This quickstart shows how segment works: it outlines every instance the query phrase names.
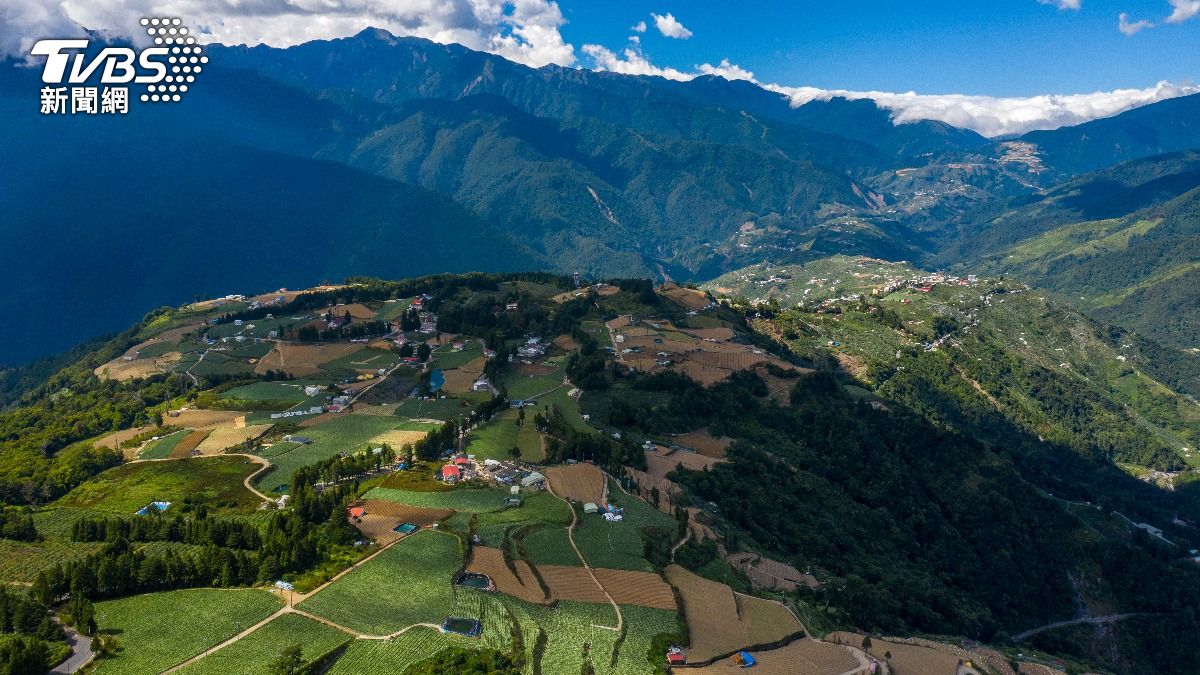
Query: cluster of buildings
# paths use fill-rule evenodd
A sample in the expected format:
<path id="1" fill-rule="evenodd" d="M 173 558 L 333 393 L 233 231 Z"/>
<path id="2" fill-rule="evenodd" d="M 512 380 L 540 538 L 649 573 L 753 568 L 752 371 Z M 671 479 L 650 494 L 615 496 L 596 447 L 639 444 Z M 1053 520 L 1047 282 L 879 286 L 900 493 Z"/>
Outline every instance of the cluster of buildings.
<path id="1" fill-rule="evenodd" d="M 537 488 L 543 485 L 545 481 L 545 476 L 538 472 L 526 469 L 514 463 L 489 459 L 484 461 L 482 473 L 488 478 L 499 484 L 527 488 Z"/>
<path id="2" fill-rule="evenodd" d="M 536 336 L 531 336 L 527 338 L 525 343 L 518 347 L 517 352 L 517 357 L 527 360 L 543 357 L 548 349 L 549 344 L 540 337 Z"/>

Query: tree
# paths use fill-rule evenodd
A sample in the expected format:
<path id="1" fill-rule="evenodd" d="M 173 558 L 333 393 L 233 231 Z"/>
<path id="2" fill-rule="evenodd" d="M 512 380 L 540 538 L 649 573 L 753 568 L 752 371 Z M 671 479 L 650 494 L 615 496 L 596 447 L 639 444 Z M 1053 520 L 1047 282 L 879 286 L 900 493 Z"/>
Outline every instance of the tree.
<path id="1" fill-rule="evenodd" d="M 301 672 L 303 668 L 303 651 L 301 645 L 295 644 L 284 649 L 276 659 L 272 662 L 271 671 L 274 675 L 295 675 Z"/>
<path id="2" fill-rule="evenodd" d="M 518 446 L 513 446 L 509 451 L 510 456 L 514 462 L 519 461 L 521 456 L 521 450 Z"/>
<path id="3" fill-rule="evenodd" d="M 864 636 L 861 643 L 861 646 L 864 651 L 869 651 L 872 645 L 872 642 L 869 636 Z"/>
<path id="4" fill-rule="evenodd" d="M 427 343 L 421 343 L 417 349 L 416 355 L 419 361 L 424 362 L 428 361 L 431 353 L 431 349 Z"/>

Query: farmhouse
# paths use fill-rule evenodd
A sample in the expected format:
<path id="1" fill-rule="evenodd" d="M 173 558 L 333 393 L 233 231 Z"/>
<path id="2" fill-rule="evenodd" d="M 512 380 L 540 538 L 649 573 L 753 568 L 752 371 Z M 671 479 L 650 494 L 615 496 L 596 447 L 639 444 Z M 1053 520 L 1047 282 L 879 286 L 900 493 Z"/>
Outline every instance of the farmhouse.
<path id="1" fill-rule="evenodd" d="M 441 470 L 441 476 L 444 481 L 449 484 L 454 484 L 458 482 L 461 477 L 461 471 L 459 467 L 454 464 L 446 464 Z"/>

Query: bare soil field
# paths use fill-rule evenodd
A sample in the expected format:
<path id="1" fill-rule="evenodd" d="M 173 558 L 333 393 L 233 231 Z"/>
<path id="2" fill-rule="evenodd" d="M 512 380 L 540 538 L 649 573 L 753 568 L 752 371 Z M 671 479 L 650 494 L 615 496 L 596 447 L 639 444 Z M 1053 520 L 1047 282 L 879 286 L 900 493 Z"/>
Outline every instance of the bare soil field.
<path id="1" fill-rule="evenodd" d="M 669 610 L 673 611 L 677 609 L 672 589 L 659 574 L 649 572 L 601 568 L 593 570 L 599 581 L 618 604 L 627 604 Z"/>
<path id="2" fill-rule="evenodd" d="M 639 470 L 626 467 L 625 472 L 627 476 L 633 480 L 637 496 L 654 506 L 654 490 L 657 489 L 659 497 L 657 508 L 664 513 L 673 514 L 675 506 L 674 499 L 681 493 L 678 485 L 668 479 L 656 477 Z"/>
<path id="3" fill-rule="evenodd" d="M 472 559 L 466 571 L 488 575 L 496 586 L 498 591 L 525 601 L 537 604 L 545 604 L 548 600 L 533 574 L 527 562 L 523 560 L 514 561 L 518 574 L 514 573 L 505 563 L 502 552 L 498 549 L 489 547 L 475 546 L 472 550 Z"/>
<path id="4" fill-rule="evenodd" d="M 705 328 L 682 328 L 681 331 L 703 340 L 715 340 L 723 342 L 732 339 L 735 333 L 731 328 L 723 327 Z"/>
<path id="5" fill-rule="evenodd" d="M 667 474 L 681 466 L 686 469 L 698 471 L 709 469 L 716 464 L 727 460 L 707 456 L 692 452 L 680 450 L 675 451 L 656 445 L 655 449 L 645 451 L 648 473 L 657 478 L 666 478 Z"/>
<path id="6" fill-rule="evenodd" d="M 94 374 L 98 377 L 104 377 L 117 381 L 146 377 L 164 372 L 181 360 L 182 356 L 180 352 L 172 351 L 155 358 L 138 358 L 127 361 L 124 356 L 116 358 L 94 369 Z"/>
<path id="7" fill-rule="evenodd" d="M 371 309 L 360 303 L 355 303 L 351 304 L 329 307 L 316 314 L 321 315 L 327 312 L 335 316 L 341 316 L 349 312 L 353 320 L 370 320 L 374 319 L 376 315 L 376 311 Z"/>
<path id="8" fill-rule="evenodd" d="M 929 647 L 872 638 L 871 648 L 866 651 L 881 662 L 885 660 L 885 653 L 891 652 L 891 661 L 897 673 L 919 673 L 930 675 L 956 675 L 960 658 L 953 654 Z M 826 635 L 826 641 L 857 646 L 861 645 L 863 635 L 846 632 L 837 632 Z"/>
<path id="9" fill-rule="evenodd" d="M 280 343 L 259 361 L 255 369 L 255 373 L 262 374 L 271 370 L 282 371 L 295 377 L 302 377 L 319 372 L 321 365 L 357 352 L 365 348 L 362 344 L 325 344 L 307 345 Z"/>
<path id="10" fill-rule="evenodd" d="M 619 330 L 630 325 L 632 317 L 628 315 L 622 315 L 606 322 L 606 326 L 612 330 Z"/>
<path id="11" fill-rule="evenodd" d="M 752 653 L 758 662 L 752 671 L 757 675 L 839 675 L 852 671 L 861 664 L 851 651 L 845 647 L 810 639 L 801 639 L 776 649 Z M 725 675 L 742 672 L 742 668 L 730 659 L 723 659 L 708 666 L 688 671 L 702 675 Z"/>
<path id="12" fill-rule="evenodd" d="M 747 575 L 755 586 L 777 590 L 791 591 L 803 585 L 813 588 L 819 587 L 817 580 L 810 575 L 801 572 L 792 566 L 782 562 L 763 557 L 751 552 L 740 552 L 726 556 L 727 562 Z"/>
<path id="13" fill-rule="evenodd" d="M 553 340 L 553 345 L 565 351 L 572 351 L 580 348 L 580 343 L 573 337 L 564 333 Z"/>
<path id="14" fill-rule="evenodd" d="M 702 455 L 717 458 L 724 458 L 733 439 L 727 437 L 715 437 L 710 434 L 707 428 L 703 428 L 685 434 L 681 434 L 673 437 L 675 444 L 692 449 Z"/>
<path id="15" fill-rule="evenodd" d="M 94 443 L 95 446 L 111 449 L 117 449 L 122 443 L 154 428 L 150 426 L 140 426 L 111 433 L 103 437 Z"/>
<path id="16" fill-rule="evenodd" d="M 192 452 L 204 441 L 211 432 L 210 430 L 195 430 L 190 433 L 181 440 L 173 449 L 169 458 L 176 459 L 187 458 L 192 456 Z"/>
<path id="17" fill-rule="evenodd" d="M 707 293 L 703 291 L 678 286 L 674 284 L 667 284 L 658 289 L 662 295 L 676 304 L 688 310 L 700 310 L 707 306 L 710 302 Z"/>
<path id="18" fill-rule="evenodd" d="M 780 603 L 739 593 L 734 593 L 741 619 L 746 628 L 748 638 L 752 644 L 764 644 L 773 643 L 804 630 L 793 614 Z"/>
<path id="19" fill-rule="evenodd" d="M 556 495 L 582 503 L 599 503 L 603 498 L 605 481 L 603 473 L 593 465 L 584 463 L 580 464 L 557 466 L 547 468 L 545 474 L 551 488 Z"/>
<path id="20" fill-rule="evenodd" d="M 424 527 L 440 521 L 454 513 L 449 510 L 424 508 L 401 504 L 385 500 L 367 500 L 364 504 L 366 513 L 355 526 L 368 538 L 372 539 L 382 545 L 400 537 L 399 533 L 394 532 L 393 528 L 402 523 L 412 523 L 420 527 Z"/>
<path id="21" fill-rule="evenodd" d="M 732 371 L 725 369 L 689 361 L 683 363 L 674 367 L 703 386 L 710 386 L 723 381 L 731 375 Z"/>
<path id="22" fill-rule="evenodd" d="M 669 565 L 665 571 L 668 580 L 680 593 L 691 639 L 688 654 L 689 661 L 700 662 L 738 650 L 750 645 L 745 628 L 739 620 L 737 604 L 733 592 L 728 586 L 702 578 L 677 565 Z"/>
<path id="23" fill-rule="evenodd" d="M 776 642 L 803 631 L 802 627 L 782 605 L 767 600 L 736 594 L 727 585 L 705 579 L 677 565 L 671 565 L 666 568 L 667 579 L 680 592 L 692 642 L 689 651 L 689 661 L 700 662 L 754 645 Z"/>
<path id="24" fill-rule="evenodd" d="M 245 412 L 233 411 L 196 409 L 179 410 L 177 416 L 163 415 L 163 423 L 175 426 L 196 429 L 210 429 L 222 426 L 234 427 L 240 425 L 245 426 Z"/>
<path id="25" fill-rule="evenodd" d="M 556 599 L 592 603 L 608 603 L 608 598 L 583 567 L 568 567 L 552 565 L 540 565 L 538 570 L 551 592 L 552 597 Z"/>
<path id="26" fill-rule="evenodd" d="M 299 422 L 298 426 L 302 428 L 310 428 L 335 419 L 342 413 L 325 413 L 305 418 L 303 421 Z"/>
<path id="27" fill-rule="evenodd" d="M 268 424 L 237 427 L 219 427 L 212 430 L 208 435 L 195 449 L 202 455 L 212 455 L 219 454 L 244 442 L 257 438 L 267 432 L 274 425 Z"/>
<path id="28" fill-rule="evenodd" d="M 478 380 L 479 374 L 468 372 L 462 369 L 443 370 L 443 375 L 445 379 L 442 389 L 444 392 L 452 394 L 461 394 L 471 392 L 473 387 L 474 382 Z"/>
<path id="29" fill-rule="evenodd" d="M 404 445 L 415 443 L 425 437 L 428 433 L 427 431 L 417 430 L 410 430 L 394 429 L 381 434 L 371 439 L 370 442 L 373 446 L 377 445 L 387 444 L 394 450 L 398 452 Z"/>

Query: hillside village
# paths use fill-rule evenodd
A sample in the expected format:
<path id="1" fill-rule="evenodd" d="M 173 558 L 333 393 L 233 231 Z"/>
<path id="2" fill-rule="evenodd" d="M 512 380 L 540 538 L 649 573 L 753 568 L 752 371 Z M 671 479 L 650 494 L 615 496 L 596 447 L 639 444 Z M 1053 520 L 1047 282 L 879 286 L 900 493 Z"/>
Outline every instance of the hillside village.
<path id="1" fill-rule="evenodd" d="M 715 503 L 694 500 L 677 471 L 705 472 L 729 463 L 730 440 L 703 427 L 681 434 L 650 434 L 615 423 L 617 402 L 593 393 L 601 371 L 646 377 L 683 376 L 708 388 L 749 373 L 767 384 L 767 399 L 785 403 L 791 385 L 814 372 L 742 328 L 735 313 L 704 291 L 669 285 L 656 289 L 601 284 L 562 291 L 549 282 L 517 278 L 386 297 L 368 285 L 226 296 L 184 307 L 145 328 L 138 342 L 94 370 L 97 376 L 124 383 L 157 376 L 198 385 L 158 406 L 153 418 L 94 441 L 120 452 L 124 462 L 33 514 L 45 542 L 10 550 L 9 581 L 27 583 L 96 552 L 80 535 L 81 524 L 195 517 L 197 503 L 230 522 L 260 523 L 311 508 L 310 501 L 331 499 L 354 534 L 326 548 L 324 565 L 257 579 L 234 610 L 229 589 L 172 590 L 96 601 L 98 662 L 103 672 L 217 672 L 262 646 L 303 634 L 302 658 L 334 673 L 406 668 L 438 648 L 517 650 L 528 672 L 720 672 L 753 664 L 755 672 L 830 675 L 878 673 L 1010 673 L 1009 655 L 967 643 L 827 636 L 807 625 L 804 594 L 822 590 L 824 574 L 732 544 L 728 525 Z M 141 555 L 190 550 L 169 540 L 135 545 Z M 1020 672 L 1057 672 L 1052 659 L 1028 656 Z M 921 277 L 891 288 L 923 292 L 909 284 L 959 284 L 957 278 Z M 179 626 L 169 635 L 152 633 L 150 618 Z M 198 497 L 185 486 L 200 484 L 228 497 Z M 183 644 L 177 636 L 193 631 L 201 641 Z M 218 614 L 196 613 L 200 607 L 226 608 Z"/>

